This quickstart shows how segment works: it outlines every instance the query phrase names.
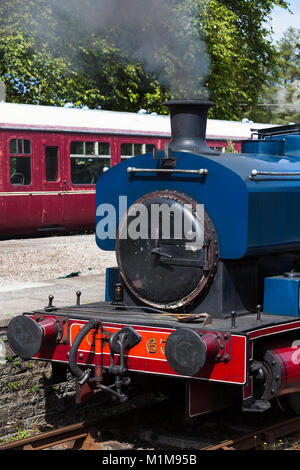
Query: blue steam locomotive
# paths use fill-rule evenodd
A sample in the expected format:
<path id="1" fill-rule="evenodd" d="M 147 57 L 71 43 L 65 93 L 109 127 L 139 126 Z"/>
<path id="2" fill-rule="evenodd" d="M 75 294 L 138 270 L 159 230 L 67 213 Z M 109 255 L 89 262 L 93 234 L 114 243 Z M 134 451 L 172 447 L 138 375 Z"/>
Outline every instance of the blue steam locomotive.
<path id="1" fill-rule="evenodd" d="M 166 149 L 124 161 L 103 174 L 97 183 L 96 204 L 96 242 L 100 249 L 116 251 L 117 267 L 107 268 L 105 301 L 86 306 L 80 304 L 62 309 L 49 306 L 44 309 L 13 318 L 8 328 L 8 339 L 15 352 L 24 358 L 32 358 L 64 363 L 76 377 L 79 389 L 83 395 L 87 388 L 108 393 L 122 401 L 128 398 L 126 385 L 143 377 L 143 384 L 163 379 L 171 389 L 177 379 L 185 384 L 187 414 L 192 417 L 239 402 L 244 412 L 264 412 L 270 408 L 273 399 L 284 400 L 295 413 L 300 414 L 300 305 L 299 300 L 300 266 L 300 146 L 300 125 L 275 127 L 253 132 L 252 139 L 243 143 L 241 154 L 219 154 L 207 146 L 205 139 L 208 112 L 213 103 L 203 100 L 173 100 L 166 103 L 170 110 L 172 138 Z"/>

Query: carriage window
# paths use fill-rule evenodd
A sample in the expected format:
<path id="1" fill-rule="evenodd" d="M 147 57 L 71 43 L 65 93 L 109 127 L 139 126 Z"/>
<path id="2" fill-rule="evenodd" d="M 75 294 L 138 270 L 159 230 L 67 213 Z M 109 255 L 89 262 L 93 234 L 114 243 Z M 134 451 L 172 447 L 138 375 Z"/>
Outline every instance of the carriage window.
<path id="1" fill-rule="evenodd" d="M 96 184 L 98 179 L 101 175 L 105 169 L 109 168 L 110 163 L 110 159 L 98 158 L 77 158 L 71 157 L 71 179 L 73 184 Z"/>
<path id="2" fill-rule="evenodd" d="M 143 145 L 141 144 L 134 144 L 134 156 L 135 156 L 139 155 L 143 153 Z"/>
<path id="3" fill-rule="evenodd" d="M 151 144 L 146 144 L 128 143 L 125 143 L 121 144 L 121 159 L 125 159 L 129 158 L 133 156 L 137 156 L 141 154 L 148 153 L 152 153 L 154 148 L 155 148 L 155 145 Z"/>
<path id="4" fill-rule="evenodd" d="M 125 144 L 121 144 L 121 158 L 127 158 L 133 156 L 133 148 L 134 144 L 124 143 Z"/>
<path id="5" fill-rule="evenodd" d="M 79 141 L 77 142 L 75 141 L 71 143 L 71 155 L 89 155 L 94 156 L 92 155 L 97 155 L 97 143 L 95 142 L 83 142 Z"/>
<path id="6" fill-rule="evenodd" d="M 216 151 L 221 153 L 225 153 L 226 151 L 226 147 L 222 147 L 212 146 L 214 147 L 209 147 Z"/>
<path id="7" fill-rule="evenodd" d="M 31 182 L 31 157 L 17 156 L 19 157 L 10 157 L 10 174 L 11 184 L 16 185 L 29 185 Z"/>
<path id="8" fill-rule="evenodd" d="M 151 144 L 146 144 L 146 153 L 152 153 L 155 148 L 155 145 Z"/>
<path id="9" fill-rule="evenodd" d="M 11 154 L 21 154 L 30 155 L 31 153 L 31 144 L 30 140 L 24 139 L 12 139 L 9 144 L 10 155 Z"/>
<path id="10" fill-rule="evenodd" d="M 12 185 L 27 185 L 31 184 L 31 144 L 30 140 L 26 139 L 13 139 L 9 141 L 10 161 L 10 180 Z"/>
<path id="11" fill-rule="evenodd" d="M 95 155 L 95 143 L 93 142 L 86 142 L 84 143 L 85 145 L 85 154 L 88 155 Z"/>
<path id="12" fill-rule="evenodd" d="M 73 154 L 80 155 L 84 154 L 84 142 L 72 142 L 71 145 L 70 153 Z"/>
<path id="13" fill-rule="evenodd" d="M 45 150 L 45 158 L 46 176 L 46 180 L 49 181 L 57 181 L 58 179 L 58 147 L 46 147 Z"/>
<path id="14" fill-rule="evenodd" d="M 104 171 L 110 167 L 110 157 L 111 159 L 110 144 L 105 142 L 71 142 L 71 180 L 73 184 L 96 184 L 98 179 Z"/>
<path id="15" fill-rule="evenodd" d="M 24 141 L 23 139 L 23 150 L 24 154 L 31 154 L 31 145 L 30 141 L 25 139 Z"/>
<path id="16" fill-rule="evenodd" d="M 103 155 L 107 156 L 110 155 L 110 145 L 108 143 L 98 142 L 98 155 L 104 156 Z"/>

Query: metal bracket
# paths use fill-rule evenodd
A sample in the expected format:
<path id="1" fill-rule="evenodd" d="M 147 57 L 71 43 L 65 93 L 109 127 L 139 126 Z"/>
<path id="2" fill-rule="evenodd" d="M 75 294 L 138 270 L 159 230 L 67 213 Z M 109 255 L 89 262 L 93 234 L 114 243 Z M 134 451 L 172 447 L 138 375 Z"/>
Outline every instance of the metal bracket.
<path id="1" fill-rule="evenodd" d="M 231 341 L 231 337 L 229 333 L 225 333 L 215 332 L 217 336 L 218 341 L 220 345 L 220 349 L 219 352 L 215 358 L 216 362 L 224 362 L 226 363 L 230 361 L 230 353 L 226 351 L 226 343 Z M 231 350 L 231 348 L 228 349 Z"/>
<path id="2" fill-rule="evenodd" d="M 211 267 L 208 263 L 208 250 L 210 242 L 209 240 L 206 240 L 202 248 L 202 253 L 201 259 L 197 259 L 195 260 L 191 259 L 177 258 L 173 255 L 167 252 L 162 250 L 159 244 L 154 248 L 152 249 L 151 253 L 160 256 L 160 263 L 165 264 L 177 266 L 185 266 L 198 267 L 205 271 L 210 271 Z M 166 242 L 162 243 L 166 248 L 169 243 Z M 178 244 L 182 245 L 181 239 Z M 175 243 L 171 243 L 171 245 Z"/>
<path id="3" fill-rule="evenodd" d="M 129 327 L 125 327 L 110 336 L 109 340 L 109 344 L 111 353 L 111 357 L 110 364 L 108 372 L 116 375 L 123 374 L 127 371 L 127 367 L 125 365 L 125 349 L 128 350 L 140 342 L 142 338 L 133 328 Z M 119 353 L 120 357 L 120 365 L 116 366 L 114 363 L 114 355 Z"/>
<path id="4" fill-rule="evenodd" d="M 271 403 L 267 400 L 256 400 L 252 397 L 249 398 L 243 401 L 242 406 L 242 410 L 243 412 L 252 413 L 261 413 L 266 411 L 270 409 L 271 407 Z"/>
<path id="5" fill-rule="evenodd" d="M 176 164 L 177 158 L 174 158 L 172 154 L 172 150 L 168 142 L 165 142 L 164 148 L 164 152 L 162 157 L 158 157 L 158 152 L 156 146 L 153 150 L 153 159 L 161 162 L 162 167 L 167 168 L 175 168 Z"/>
<path id="6" fill-rule="evenodd" d="M 115 375 L 115 382 L 114 380 L 115 391 L 110 387 L 105 386 L 99 383 L 96 386 L 98 390 L 102 390 L 112 395 L 120 400 L 120 402 L 125 402 L 128 398 L 122 391 L 122 386 L 130 384 L 130 379 L 123 376 L 127 372 L 127 368 L 125 364 L 125 351 L 130 349 L 141 341 L 142 337 L 131 327 L 125 327 L 110 336 L 108 340 L 111 353 L 110 360 L 110 364 L 108 368 L 108 373 Z M 120 357 L 119 365 L 115 365 L 115 354 L 119 355 Z"/>

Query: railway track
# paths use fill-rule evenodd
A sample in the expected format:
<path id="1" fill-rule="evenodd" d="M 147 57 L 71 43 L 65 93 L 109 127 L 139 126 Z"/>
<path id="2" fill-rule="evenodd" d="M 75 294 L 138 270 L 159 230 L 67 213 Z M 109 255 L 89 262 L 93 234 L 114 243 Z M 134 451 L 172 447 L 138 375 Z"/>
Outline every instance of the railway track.
<path id="1" fill-rule="evenodd" d="M 115 417 L 113 421 L 96 421 L 88 423 L 81 422 L 51 431 L 45 432 L 23 439 L 0 445 L 0 450 L 37 450 L 52 449 L 65 450 L 69 449 L 80 450 L 98 450 L 102 451 L 127 450 L 164 450 L 168 449 L 189 451 L 206 450 L 252 450 L 264 448 L 268 444 L 272 443 L 277 439 L 293 435 L 294 438 L 300 435 L 300 417 L 285 420 L 267 427 L 245 434 L 237 438 L 224 440 L 208 445 L 203 445 L 201 435 L 194 438 L 179 435 L 175 436 L 162 433 L 158 434 L 151 431 L 137 430 L 134 438 L 128 433 L 127 443 L 117 435 L 109 439 L 102 437 L 102 430 L 107 430 L 108 425 L 116 426 L 116 420 L 120 420 L 124 422 L 124 417 Z"/>
<path id="2" fill-rule="evenodd" d="M 160 415 L 164 407 L 166 399 L 164 395 L 153 393 L 138 395 L 128 402 L 105 407 L 101 416 L 93 420 L 80 421 L 66 426 L 33 435 L 29 437 L 4 443 L 0 445 L 0 450 L 40 450 L 62 446 L 61 448 L 70 448 L 87 450 L 96 449 L 109 450 L 110 439 L 103 439 L 102 432 L 108 433 L 110 429 L 130 429 L 135 427 L 135 424 L 141 415 L 145 417 L 155 414 Z M 111 443 L 112 448 L 124 449 L 128 449 L 130 444 L 120 442 Z"/>
<path id="3" fill-rule="evenodd" d="M 80 422 L 75 424 L 51 431 L 46 432 L 27 438 L 1 445 L 0 450 L 41 450 L 48 449 L 65 450 L 70 449 L 79 450 L 126 450 L 130 449 L 130 444 L 115 441 L 103 440 L 99 428 L 99 424 L 87 424 L 83 422 Z"/>
<path id="4" fill-rule="evenodd" d="M 264 448 L 266 444 L 273 443 L 277 439 L 286 437 L 291 435 L 295 438 L 300 436 L 300 417 L 296 417 L 288 420 L 283 421 L 247 434 L 236 439 L 223 441 L 217 444 L 205 447 L 201 450 L 246 450 Z"/>

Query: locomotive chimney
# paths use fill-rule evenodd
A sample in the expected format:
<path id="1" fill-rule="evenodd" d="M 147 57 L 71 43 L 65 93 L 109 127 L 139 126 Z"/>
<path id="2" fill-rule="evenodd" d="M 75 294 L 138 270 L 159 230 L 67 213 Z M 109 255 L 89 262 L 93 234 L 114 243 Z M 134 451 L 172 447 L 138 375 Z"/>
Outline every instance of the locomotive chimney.
<path id="1" fill-rule="evenodd" d="M 206 129 L 208 112 L 211 107 L 215 105 L 213 102 L 199 99 L 195 99 L 191 100 L 171 100 L 165 103 L 164 104 L 170 109 L 171 129 L 171 138 L 170 147 L 173 151 L 184 150 L 195 152 L 206 155 L 218 155 L 219 153 L 210 149 L 206 142 Z"/>

